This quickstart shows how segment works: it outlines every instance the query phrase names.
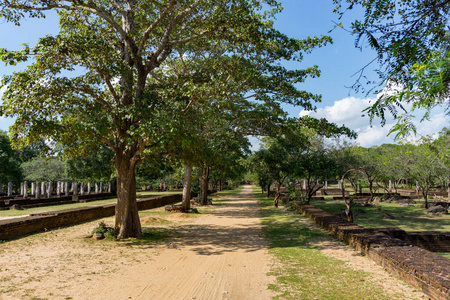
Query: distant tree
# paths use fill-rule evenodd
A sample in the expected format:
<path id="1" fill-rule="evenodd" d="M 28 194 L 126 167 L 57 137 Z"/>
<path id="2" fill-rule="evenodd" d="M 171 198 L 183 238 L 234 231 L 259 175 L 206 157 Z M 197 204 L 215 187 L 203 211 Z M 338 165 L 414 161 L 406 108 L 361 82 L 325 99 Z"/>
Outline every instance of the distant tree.
<path id="1" fill-rule="evenodd" d="M 36 157 L 22 164 L 21 165 L 26 180 L 33 181 L 40 181 L 38 182 L 47 181 L 57 181 L 64 180 L 68 179 L 65 172 L 65 165 L 61 158 L 57 157 L 52 157 L 48 158 L 42 157 Z"/>
<path id="2" fill-rule="evenodd" d="M 428 208 L 428 198 L 430 189 L 435 185 L 438 180 L 441 173 L 446 169 L 436 153 L 432 151 L 427 143 L 423 143 L 418 145 L 405 144 L 401 148 L 402 165 L 400 166 L 411 181 L 416 182 L 421 192 L 425 202 L 425 208 Z"/>
<path id="3" fill-rule="evenodd" d="M 69 158 L 65 160 L 65 169 L 68 178 L 72 180 L 82 180 L 107 181 L 111 180 L 114 172 L 113 160 L 114 154 L 108 147 L 101 147 L 97 149 L 91 149 L 83 156 Z"/>
<path id="4" fill-rule="evenodd" d="M 0 169 L 1 167 L 0 176 L 0 184 L 6 184 L 11 181 L 15 187 L 19 186 L 20 182 L 23 178 L 22 169 L 20 168 L 19 157 L 20 156 L 19 152 L 11 148 L 11 144 L 6 132 L 0 130 Z"/>

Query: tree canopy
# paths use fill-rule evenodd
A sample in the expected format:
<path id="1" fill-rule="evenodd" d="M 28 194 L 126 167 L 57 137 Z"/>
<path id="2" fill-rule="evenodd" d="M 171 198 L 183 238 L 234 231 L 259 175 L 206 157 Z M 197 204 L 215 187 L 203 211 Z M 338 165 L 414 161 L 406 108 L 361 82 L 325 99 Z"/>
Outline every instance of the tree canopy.
<path id="1" fill-rule="evenodd" d="M 183 138 L 189 136 L 186 116 L 197 102 L 205 107 L 230 106 L 226 113 L 219 111 L 225 117 L 230 111 L 236 116 L 246 110 L 250 113 L 271 112 L 283 114 L 280 102 L 301 105 L 307 109 L 313 108 L 312 102 L 320 100 L 319 96 L 295 88 L 294 84 L 303 81 L 306 76 L 317 76 L 319 72 L 316 66 L 300 70 L 288 70 L 280 64 L 283 60 L 301 61 L 304 54 L 330 41 L 329 37 L 315 37 L 302 40 L 292 39 L 273 28 L 272 16 L 281 10 L 281 5 L 275 1 L 231 0 L 208 1 L 190 0 L 181 1 L 171 0 L 150 1 L 120 0 L 109 2 L 100 0 L 84 1 L 73 0 L 23 1 L 0 1 L 1 16 L 7 21 L 19 24 L 26 17 L 43 17 L 47 10 L 57 10 L 60 18 L 60 30 L 57 35 L 42 37 L 35 46 L 26 46 L 20 51 L 0 50 L 0 57 L 5 63 L 14 64 L 34 58 L 29 67 L 4 78 L 2 82 L 7 88 L 3 96 L 2 114 L 17 117 L 11 129 L 12 142 L 17 146 L 26 146 L 42 138 L 69 146 L 65 152 L 70 155 L 79 155 L 94 147 L 105 144 L 113 151 L 117 178 L 118 202 L 116 209 L 116 225 L 117 237 L 142 236 L 136 201 L 136 185 L 135 170 L 138 164 L 148 157 L 172 153 L 184 143 L 194 143 L 193 139 Z M 254 103 L 242 107 L 239 101 L 251 94 Z M 234 78 L 229 80 L 230 69 L 234 71 Z"/>

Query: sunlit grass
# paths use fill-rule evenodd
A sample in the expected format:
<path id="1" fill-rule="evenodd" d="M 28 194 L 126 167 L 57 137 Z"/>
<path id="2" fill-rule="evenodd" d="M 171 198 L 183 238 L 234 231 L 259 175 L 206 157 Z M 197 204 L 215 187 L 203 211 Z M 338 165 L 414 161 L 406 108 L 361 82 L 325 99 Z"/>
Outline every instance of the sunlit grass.
<path id="1" fill-rule="evenodd" d="M 343 261 L 323 255 L 317 245 L 323 240 L 334 240 L 327 232 L 306 221 L 304 216 L 286 211 L 282 208 L 275 209 L 272 205 L 273 200 L 261 194 L 259 188 L 253 187 L 254 194 L 258 197 L 261 210 L 264 233 L 270 244 L 269 252 L 277 257 L 278 262 L 272 268 L 270 274 L 276 276 L 278 282 L 269 287 L 279 294 L 274 299 L 406 299 L 402 294 L 387 295 L 382 285 L 375 281 L 369 273 L 352 269 L 346 265 Z"/>
<path id="2" fill-rule="evenodd" d="M 450 215 L 433 215 L 424 213 L 425 209 L 413 206 L 402 207 L 393 202 L 390 203 L 380 202 L 381 207 L 354 207 L 354 223 L 355 223 L 366 228 L 377 228 L 396 227 L 406 231 L 427 231 L 450 232 Z M 335 200 L 323 201 L 319 200 L 311 202 L 317 207 L 331 213 L 341 212 L 345 211 L 345 206 L 342 200 Z M 386 214 L 392 215 L 395 219 L 386 218 Z"/>

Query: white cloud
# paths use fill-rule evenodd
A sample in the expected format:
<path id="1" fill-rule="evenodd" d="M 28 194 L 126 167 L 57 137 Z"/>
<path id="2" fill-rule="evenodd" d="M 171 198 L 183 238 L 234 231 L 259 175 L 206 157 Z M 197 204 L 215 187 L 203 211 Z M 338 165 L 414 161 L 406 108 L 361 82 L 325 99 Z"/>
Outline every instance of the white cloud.
<path id="1" fill-rule="evenodd" d="M 395 134 L 387 136 L 390 130 L 396 121 L 388 112 L 386 115 L 386 124 L 382 127 L 380 124 L 380 119 L 374 119 L 371 126 L 369 117 L 362 111 L 375 101 L 374 97 L 364 99 L 353 97 L 349 97 L 334 102 L 333 106 L 327 106 L 322 108 L 318 108 L 316 112 L 308 111 L 301 111 L 299 115 L 303 116 L 307 115 L 312 117 L 321 118 L 325 118 L 330 122 L 345 126 L 355 131 L 358 135 L 356 143 L 364 147 L 369 147 L 375 145 L 380 145 L 384 143 L 395 143 L 394 138 Z M 444 127 L 450 125 L 448 117 L 442 112 L 442 108 L 436 108 L 430 112 L 430 121 L 419 122 L 419 120 L 414 120 L 417 127 L 417 133 L 423 136 L 437 133 Z"/>

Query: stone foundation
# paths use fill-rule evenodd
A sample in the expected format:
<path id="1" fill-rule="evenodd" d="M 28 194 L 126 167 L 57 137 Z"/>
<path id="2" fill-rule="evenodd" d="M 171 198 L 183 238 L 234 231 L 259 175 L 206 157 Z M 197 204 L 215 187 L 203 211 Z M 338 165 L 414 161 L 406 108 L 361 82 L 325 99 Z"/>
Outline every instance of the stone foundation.
<path id="1" fill-rule="evenodd" d="M 388 235 L 380 231 L 373 229 L 366 229 L 335 216 L 311 205 L 305 205 L 300 208 L 301 212 L 309 217 L 313 220 L 320 226 L 328 230 L 336 237 L 357 249 L 359 252 L 363 253 L 380 265 L 388 269 L 406 281 L 422 289 L 423 293 L 433 299 L 450 299 L 450 260 L 439 255 L 413 245 L 410 243 Z"/>
<path id="2" fill-rule="evenodd" d="M 5 240 L 17 238 L 25 235 L 71 225 L 84 222 L 111 216 L 115 215 L 115 204 L 110 204 L 108 205 L 61 210 L 43 213 L 17 218 L 4 220 L 0 220 L 0 240 Z M 139 200 L 137 201 L 138 209 L 141 210 L 146 210 L 182 201 L 182 194 L 172 195 Z"/>

